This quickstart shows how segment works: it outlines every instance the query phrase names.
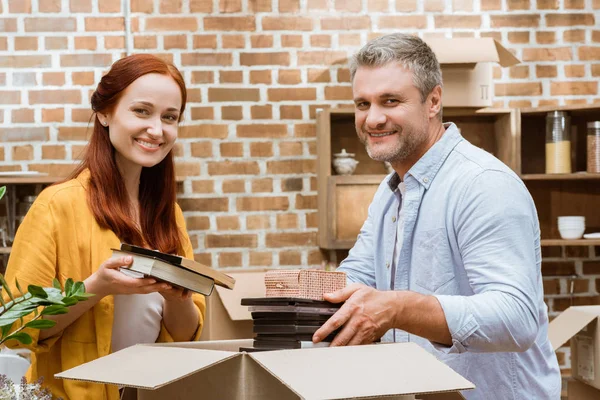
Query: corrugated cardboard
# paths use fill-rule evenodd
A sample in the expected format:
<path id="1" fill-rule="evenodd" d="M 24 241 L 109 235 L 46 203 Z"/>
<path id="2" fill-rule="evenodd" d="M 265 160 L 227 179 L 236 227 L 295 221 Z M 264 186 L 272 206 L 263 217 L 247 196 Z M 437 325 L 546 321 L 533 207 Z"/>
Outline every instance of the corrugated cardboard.
<path id="1" fill-rule="evenodd" d="M 455 38 L 451 39 L 428 39 L 427 42 L 434 52 L 441 66 L 444 85 L 442 103 L 444 107 L 487 107 L 492 106 L 494 91 L 492 71 L 492 63 L 497 63 L 504 67 L 512 66 L 521 62 L 512 53 L 495 40 L 491 38 Z"/>
<path id="2" fill-rule="evenodd" d="M 251 345 L 251 340 L 197 342 L 144 345 L 133 346 L 56 375 L 57 378 L 97 382 L 138 388 L 138 400 L 171 400 L 204 399 L 237 400 L 264 399 L 342 399 L 383 397 L 397 399 L 463 399 L 458 391 L 475 388 L 473 384 L 462 377 L 419 346 L 413 343 L 397 343 L 376 345 L 288 350 L 254 353 L 237 352 L 238 347 Z"/>
<path id="3" fill-rule="evenodd" d="M 598 329 L 598 317 L 600 317 L 600 306 L 579 306 L 568 308 L 550 323 L 548 333 L 550 341 L 555 351 L 570 339 L 571 355 L 571 368 L 572 376 L 580 381 L 597 389 L 600 389 L 600 329 Z M 598 399 L 599 397 L 581 397 L 586 399 L 591 398 Z M 571 384 L 567 385 L 570 389 Z"/>
<path id="4" fill-rule="evenodd" d="M 578 381 L 569 381 L 567 391 L 568 396 L 568 400 L 585 400 L 600 399 L 600 390 L 597 389 Z"/>
<path id="5" fill-rule="evenodd" d="M 264 297 L 265 293 L 264 277 L 265 271 L 232 273 L 228 274 L 236 280 L 236 284 L 233 290 L 229 290 L 215 285 L 216 290 L 212 295 L 206 298 L 206 318 L 200 340 L 204 341 L 211 340 L 223 340 L 252 338 L 254 336 L 252 328 L 252 318 L 247 306 L 241 306 L 241 298 Z"/>

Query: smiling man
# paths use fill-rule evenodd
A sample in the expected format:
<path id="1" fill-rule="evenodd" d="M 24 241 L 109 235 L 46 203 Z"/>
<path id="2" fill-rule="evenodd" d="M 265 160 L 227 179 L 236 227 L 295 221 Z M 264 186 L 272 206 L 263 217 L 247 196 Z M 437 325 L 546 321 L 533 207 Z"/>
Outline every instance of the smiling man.
<path id="1" fill-rule="evenodd" d="M 325 297 L 331 302 L 346 302 L 335 315 L 315 333 L 313 340 L 317 343 L 338 327 L 344 326 L 331 345 L 351 345 L 371 343 L 375 340 L 418 343 L 476 385 L 477 389 L 463 393 L 469 399 L 559 399 L 561 386 L 559 367 L 547 336 L 548 318 L 543 296 L 541 271 L 540 231 L 535 206 L 526 188 L 518 176 L 499 160 L 465 140 L 453 123 L 442 123 L 442 78 L 439 64 L 432 50 L 419 38 L 403 34 L 392 34 L 371 41 L 355 55 L 351 65 L 356 130 L 370 157 L 378 161 L 389 161 L 396 171 L 381 183 L 369 208 L 368 217 L 353 248 L 338 270 L 346 272 L 353 285 Z"/>

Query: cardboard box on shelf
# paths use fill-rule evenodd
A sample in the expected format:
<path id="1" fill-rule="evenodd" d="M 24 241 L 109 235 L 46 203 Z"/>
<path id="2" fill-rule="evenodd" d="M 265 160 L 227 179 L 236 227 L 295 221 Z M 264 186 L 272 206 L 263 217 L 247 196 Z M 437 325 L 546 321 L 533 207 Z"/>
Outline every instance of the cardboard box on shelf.
<path id="1" fill-rule="evenodd" d="M 600 399 L 600 390 L 581 382 L 574 380 L 569 381 L 567 388 L 567 400 L 585 400 Z"/>
<path id="2" fill-rule="evenodd" d="M 600 315 L 600 306 L 573 306 L 564 311 L 549 324 L 548 335 L 554 351 L 570 340 L 571 356 L 571 371 L 573 378 L 596 389 L 584 390 L 576 383 L 571 390 L 571 383 L 568 384 L 568 391 L 578 390 L 575 398 L 588 399 L 596 399 L 600 398 L 596 396 L 585 397 L 584 392 L 594 393 L 600 391 L 600 330 L 598 326 L 598 319 Z"/>
<path id="3" fill-rule="evenodd" d="M 247 306 L 241 306 L 241 299 L 249 297 L 264 297 L 265 293 L 265 286 L 264 281 L 265 271 L 248 271 L 250 272 L 227 273 L 236 280 L 236 284 L 233 290 L 229 290 L 221 287 L 215 286 L 215 292 L 210 296 L 206 298 L 206 310 L 204 326 L 200 339 L 201 341 L 216 340 L 247 339 L 254 336 L 252 329 L 252 318 Z"/>
<path id="4" fill-rule="evenodd" d="M 111 384 L 138 388 L 138 400 L 184 400 L 197 398 L 226 400 L 311 399 L 327 399 L 381 397 L 406 400 L 415 399 L 441 400 L 464 399 L 459 391 L 473 389 L 474 385 L 414 343 L 406 343 L 274 351 L 254 353 L 238 353 L 237 348 L 251 346 L 251 340 L 136 345 L 55 375 L 58 378 Z"/>
<path id="5" fill-rule="evenodd" d="M 434 52 L 441 66 L 444 84 L 442 101 L 443 107 L 491 107 L 494 95 L 493 76 L 492 71 L 493 63 L 497 63 L 504 67 L 512 66 L 521 62 L 512 53 L 495 40 L 491 38 L 457 38 L 447 39 L 438 38 L 425 40 Z"/>

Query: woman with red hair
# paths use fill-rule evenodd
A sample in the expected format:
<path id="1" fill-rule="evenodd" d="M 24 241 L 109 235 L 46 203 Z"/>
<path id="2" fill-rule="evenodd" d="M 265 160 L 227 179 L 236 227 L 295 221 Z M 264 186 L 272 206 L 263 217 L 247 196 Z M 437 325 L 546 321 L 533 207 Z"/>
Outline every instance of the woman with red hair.
<path id="1" fill-rule="evenodd" d="M 193 251 L 181 210 L 176 203 L 176 185 L 172 150 L 186 102 L 186 87 L 180 72 L 172 65 L 154 56 L 141 54 L 126 57 L 116 62 L 101 80 L 91 100 L 94 117 L 93 131 L 82 162 L 67 181 L 47 188 L 38 196 L 17 232 L 7 269 L 7 281 L 50 287 L 55 276 L 63 285 L 68 277 L 85 283 L 86 291 L 96 295 L 70 308 L 67 314 L 49 317 L 57 322 L 53 328 L 42 330 L 27 330 L 34 340 L 30 347 L 33 352 L 32 364 L 27 377 L 30 381 L 42 377 L 54 395 L 66 399 L 119 399 L 119 393 L 115 386 L 53 379 L 55 374 L 137 343 L 198 340 L 201 331 L 205 309 L 204 297 L 150 278 L 134 279 L 120 272 L 118 268 L 132 264 L 130 256 L 111 261 L 111 248 L 117 248 L 123 242 L 193 258 Z"/>

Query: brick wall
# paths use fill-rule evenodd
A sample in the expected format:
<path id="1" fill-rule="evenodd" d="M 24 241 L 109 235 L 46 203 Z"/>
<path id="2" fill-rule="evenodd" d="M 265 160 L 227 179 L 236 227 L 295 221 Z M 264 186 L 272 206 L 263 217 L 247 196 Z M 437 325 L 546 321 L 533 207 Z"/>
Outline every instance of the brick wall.
<path id="1" fill-rule="evenodd" d="M 599 102 L 600 52 L 600 0 L 239 0 L 129 0 L 63 0 L 0 0 L 0 170 L 38 170 L 61 176 L 70 171 L 87 140 L 90 95 L 106 67 L 128 52 L 152 52 L 173 61 L 183 71 L 189 88 L 188 107 L 176 150 L 178 175 L 187 176 L 178 199 L 185 211 L 197 259 L 216 268 L 308 266 L 321 264 L 322 256 L 316 245 L 316 147 L 314 119 L 316 108 L 349 104 L 350 90 L 346 58 L 371 37 L 401 29 L 425 36 L 493 36 L 514 52 L 524 63 L 508 69 L 495 68 L 497 106 L 515 107 Z M 570 283 L 573 282 L 574 304 L 597 302 L 600 265 L 592 248 L 545 248 L 546 295 L 553 314 L 571 304 Z"/>

